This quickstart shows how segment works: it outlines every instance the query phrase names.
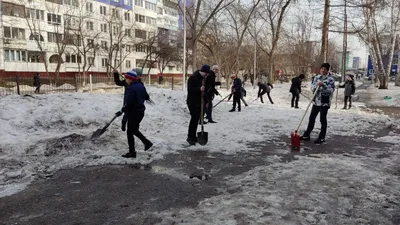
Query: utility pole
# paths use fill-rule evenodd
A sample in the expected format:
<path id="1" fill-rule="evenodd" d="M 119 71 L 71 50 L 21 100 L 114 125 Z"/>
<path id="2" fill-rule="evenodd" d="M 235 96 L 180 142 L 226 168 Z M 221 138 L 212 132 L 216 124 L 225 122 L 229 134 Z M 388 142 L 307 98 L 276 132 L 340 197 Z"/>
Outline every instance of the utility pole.
<path id="1" fill-rule="evenodd" d="M 257 61 L 257 30 L 256 26 L 257 22 L 257 19 L 255 19 L 254 30 L 255 34 L 254 51 L 254 60 L 253 77 L 253 87 L 255 90 L 256 84 L 256 77 Z"/>
<path id="2" fill-rule="evenodd" d="M 325 0 L 324 13 L 323 23 L 322 30 L 322 38 L 321 51 L 321 55 L 323 59 L 323 62 L 327 62 L 328 48 L 328 30 L 329 26 L 330 8 L 330 0 Z"/>
<path id="3" fill-rule="evenodd" d="M 186 34 L 186 23 L 187 25 L 186 18 L 186 0 L 183 0 L 184 4 L 183 5 L 183 72 L 182 79 L 183 77 L 182 83 L 183 81 L 182 85 L 183 91 L 185 90 L 186 82 Z"/>
<path id="4" fill-rule="evenodd" d="M 343 42 L 343 46 L 342 63 L 342 80 L 340 81 L 344 82 L 345 80 L 346 69 L 347 55 L 347 0 L 344 0 L 344 25 Z"/>

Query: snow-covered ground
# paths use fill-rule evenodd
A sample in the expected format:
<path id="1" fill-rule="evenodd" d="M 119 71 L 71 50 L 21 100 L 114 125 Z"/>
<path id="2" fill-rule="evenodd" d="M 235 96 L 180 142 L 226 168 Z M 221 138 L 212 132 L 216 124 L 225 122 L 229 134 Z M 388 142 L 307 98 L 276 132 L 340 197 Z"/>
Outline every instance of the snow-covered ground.
<path id="1" fill-rule="evenodd" d="M 164 155 L 181 150 L 185 147 L 189 117 L 189 113 L 185 101 L 187 92 L 153 88 L 147 89 L 156 105 L 147 105 L 146 115 L 141 124 L 141 131 L 155 144 L 149 157 L 145 154 L 139 154 L 137 159 L 125 159 L 120 156 L 128 150 L 125 132 L 120 131 L 120 117 L 115 121 L 101 137 L 94 141 L 88 140 L 92 133 L 109 121 L 122 105 L 122 88 L 94 93 L 82 93 L 37 95 L 33 98 L 13 95 L 0 98 L 0 197 L 15 193 L 23 189 L 36 177 L 44 177 L 61 169 L 85 165 L 148 163 L 156 159 L 162 159 Z M 233 195 L 225 194 L 205 200 L 195 209 L 188 209 L 177 213 L 178 217 L 189 218 L 195 213 L 199 219 L 198 213 L 206 215 L 216 211 L 221 212 L 217 218 L 206 216 L 220 224 L 229 224 L 229 221 L 223 221 L 224 217 L 234 212 L 230 208 L 244 213 L 249 217 L 265 218 L 259 220 L 262 225 L 266 221 L 274 221 L 278 224 L 285 218 L 292 218 L 293 224 L 303 223 L 314 223 L 315 217 L 296 220 L 290 214 L 300 205 L 310 205 L 311 214 L 321 213 L 321 221 L 325 221 L 321 206 L 314 203 L 332 204 L 325 192 L 334 186 L 339 181 L 353 182 L 355 187 L 364 182 L 371 184 L 369 188 L 352 191 L 357 196 L 371 195 L 370 198 L 381 198 L 378 193 L 382 190 L 373 185 L 393 177 L 381 173 L 380 161 L 370 162 L 363 158 L 350 158 L 323 154 L 322 158 L 316 159 L 301 157 L 295 162 L 288 164 L 275 162 L 270 166 L 258 167 L 248 173 L 227 179 L 228 185 L 241 187 L 243 192 Z M 214 109 L 214 118 L 218 123 L 205 125 L 205 131 L 209 132 L 208 145 L 185 148 L 189 150 L 205 150 L 227 154 L 250 151 L 249 143 L 281 138 L 283 135 L 288 137 L 296 128 L 308 104 L 307 100 L 301 95 L 300 109 L 290 108 L 289 84 L 276 84 L 271 94 L 275 104 L 271 105 L 265 95 L 265 105 L 256 100 L 258 90 L 247 86 L 247 97 L 248 107 L 242 106 L 242 112 L 229 112 L 232 102 L 223 102 Z M 364 112 L 355 107 L 350 110 L 341 110 L 341 101 L 337 109 L 333 106 L 328 115 L 328 142 L 331 135 L 358 136 L 378 126 L 384 127 L 393 122 L 386 116 Z M 390 136 L 377 139 L 379 141 L 399 144 L 400 140 L 393 132 Z M 314 189 L 316 193 L 308 193 L 307 200 L 298 193 L 292 195 L 294 189 Z M 189 224 L 202 224 L 208 220 L 193 219 Z M 221 88 L 220 93 L 224 97 L 229 93 Z M 143 145 L 138 141 L 137 150 L 142 151 Z M 300 131 L 304 131 L 307 122 L 307 116 Z M 387 161 L 386 167 L 392 166 L 394 161 Z M 392 93 L 393 102 L 400 96 Z M 398 182 L 391 188 L 400 190 Z M 214 101 L 215 105 L 222 97 L 217 96 Z M 319 131 L 320 126 L 317 121 L 315 132 Z M 258 210 L 262 204 L 269 209 Z M 339 100 L 342 96 L 343 89 L 339 89 Z M 371 219 L 375 211 L 369 209 Z M 312 95 L 308 90 L 304 90 L 305 95 Z M 339 201 L 334 204 L 347 204 Z M 394 155 L 398 160 L 400 155 Z M 354 221 L 359 224 L 364 221 Z M 301 197 L 301 201 L 295 200 Z"/>
<path id="2" fill-rule="evenodd" d="M 375 106 L 383 106 L 383 107 L 387 106 L 391 106 L 400 107 L 400 88 L 399 86 L 395 86 L 394 83 L 389 83 L 389 88 L 387 89 L 378 89 L 372 85 L 368 88 L 367 92 L 370 93 L 371 99 L 370 103 L 368 104 Z M 390 98 L 385 98 L 385 97 L 389 97 Z"/>

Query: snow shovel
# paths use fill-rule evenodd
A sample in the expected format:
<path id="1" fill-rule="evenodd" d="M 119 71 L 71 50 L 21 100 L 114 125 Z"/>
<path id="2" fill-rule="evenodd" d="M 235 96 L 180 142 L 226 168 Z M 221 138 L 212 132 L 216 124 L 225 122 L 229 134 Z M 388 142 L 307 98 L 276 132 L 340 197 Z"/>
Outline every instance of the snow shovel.
<path id="1" fill-rule="evenodd" d="M 212 107 L 214 108 L 219 104 L 224 101 L 224 100 L 230 96 L 230 94 L 229 94 L 221 100 L 216 104 Z"/>
<path id="2" fill-rule="evenodd" d="M 311 99 L 298 125 L 296 130 L 295 131 L 291 133 L 291 145 L 293 149 L 299 149 L 300 147 L 300 135 L 298 133 L 299 130 L 303 120 L 304 120 L 305 116 L 307 113 L 311 104 L 313 101 L 316 95 L 319 90 L 319 86 L 315 91 L 312 98 Z"/>
<path id="3" fill-rule="evenodd" d="M 99 137 L 106 131 L 109 126 L 118 116 L 116 114 L 104 127 L 97 130 L 92 134 L 91 139 L 94 139 Z"/>
<path id="4" fill-rule="evenodd" d="M 197 135 L 198 143 L 203 146 L 207 144 L 208 140 L 208 132 L 204 132 L 204 114 L 203 116 L 204 110 L 204 91 L 202 91 L 201 96 L 201 112 L 200 116 L 201 126 L 201 132 L 198 132 Z M 204 77 L 202 81 L 202 86 L 204 86 Z"/>

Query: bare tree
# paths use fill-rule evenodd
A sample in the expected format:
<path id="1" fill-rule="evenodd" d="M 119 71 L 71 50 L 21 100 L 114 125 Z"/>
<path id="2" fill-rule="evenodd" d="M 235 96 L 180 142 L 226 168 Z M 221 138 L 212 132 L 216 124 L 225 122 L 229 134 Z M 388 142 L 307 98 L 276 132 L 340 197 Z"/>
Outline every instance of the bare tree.
<path id="1" fill-rule="evenodd" d="M 94 64 L 99 48 L 99 44 L 95 42 L 100 36 L 100 32 L 96 28 L 96 23 L 93 16 L 93 3 L 88 0 L 82 0 L 84 1 L 79 1 L 78 6 L 74 11 L 73 15 L 76 15 L 74 23 L 75 23 L 74 29 L 70 29 L 69 33 L 71 37 L 75 38 L 75 41 L 71 41 L 68 43 L 73 45 L 72 52 L 83 60 L 77 60 L 78 66 L 78 72 L 81 73 L 81 70 L 84 78 L 84 83 L 86 80 L 87 74 L 90 70 Z M 67 49 L 68 52 L 71 49 Z"/>
<path id="2" fill-rule="evenodd" d="M 110 66 L 114 68 L 121 68 L 122 63 L 127 57 L 133 53 L 133 47 L 136 42 L 135 39 L 135 24 L 129 21 L 125 21 L 132 15 L 128 12 L 122 13 L 124 11 L 120 8 L 115 6 L 110 6 L 111 11 L 107 13 L 103 14 L 102 18 L 105 23 L 101 24 L 102 33 L 106 33 L 106 36 L 102 36 L 106 41 L 102 41 L 100 45 L 100 52 L 107 54 L 107 59 L 109 66 L 107 66 L 107 75 L 110 71 Z"/>
<path id="3" fill-rule="evenodd" d="M 35 9 L 33 1 L 25 0 L 20 0 L 20 2 L 24 8 L 24 18 L 27 25 L 30 33 L 29 38 L 30 40 L 34 40 L 39 51 L 39 55 L 38 59 L 43 63 L 47 76 L 49 76 L 48 64 L 46 52 L 46 43 L 44 39 L 44 35 L 46 31 L 45 28 L 45 15 L 43 10 Z M 6 8 L 6 4 L 2 4 L 3 10 L 7 10 Z M 31 59 L 28 53 L 28 61 L 32 60 Z"/>
<path id="4" fill-rule="evenodd" d="M 190 44 L 192 51 L 192 67 L 193 69 L 197 68 L 197 47 L 198 41 L 204 31 L 206 26 L 215 14 L 219 12 L 220 10 L 236 1 L 234 0 L 219 0 L 215 1 L 209 0 L 208 1 L 202 0 L 197 0 L 195 4 L 191 5 L 187 5 L 188 10 L 186 10 L 187 13 L 186 20 L 189 26 L 190 33 L 188 34 L 187 38 L 190 42 Z M 183 13 L 182 6 L 179 6 L 182 13 Z"/>
<path id="5" fill-rule="evenodd" d="M 376 76 L 379 81 L 379 89 L 387 89 L 388 87 L 389 76 L 391 71 L 394 49 L 399 34 L 400 8 L 400 3 L 395 0 L 380 1 L 374 0 L 360 0 L 366 5 L 363 9 L 363 13 L 365 24 L 365 29 L 358 33 L 359 37 L 368 45 L 368 47 Z M 388 62 L 385 66 L 383 59 L 385 53 Z"/>
<path id="6" fill-rule="evenodd" d="M 283 21 L 287 10 L 292 0 L 267 0 L 263 5 L 263 11 L 260 12 L 260 16 L 266 23 L 268 25 L 266 29 L 263 30 L 262 34 L 264 35 L 263 39 L 264 41 L 260 41 L 259 48 L 266 54 L 268 61 L 268 82 L 273 83 L 274 79 L 274 55 L 276 51 L 278 44 L 279 39 L 281 34 Z"/>

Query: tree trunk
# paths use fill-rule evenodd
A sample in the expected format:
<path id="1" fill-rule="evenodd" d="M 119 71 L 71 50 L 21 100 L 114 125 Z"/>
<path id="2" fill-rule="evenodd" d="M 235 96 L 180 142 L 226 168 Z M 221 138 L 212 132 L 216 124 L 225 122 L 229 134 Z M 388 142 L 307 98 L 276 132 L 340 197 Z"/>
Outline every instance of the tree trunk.
<path id="1" fill-rule="evenodd" d="M 330 8 L 330 0 L 325 0 L 324 13 L 323 23 L 322 32 L 322 36 L 321 53 L 321 57 L 323 61 L 322 63 L 326 62 L 327 61 L 328 49 L 328 30 L 329 26 Z"/>

